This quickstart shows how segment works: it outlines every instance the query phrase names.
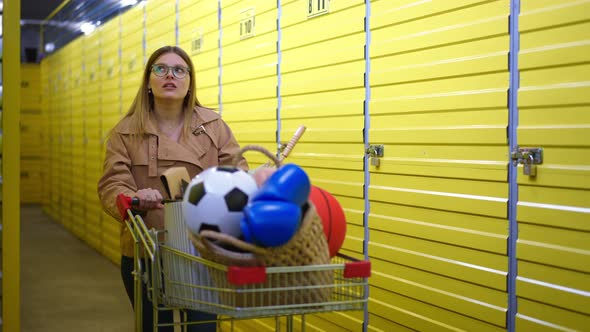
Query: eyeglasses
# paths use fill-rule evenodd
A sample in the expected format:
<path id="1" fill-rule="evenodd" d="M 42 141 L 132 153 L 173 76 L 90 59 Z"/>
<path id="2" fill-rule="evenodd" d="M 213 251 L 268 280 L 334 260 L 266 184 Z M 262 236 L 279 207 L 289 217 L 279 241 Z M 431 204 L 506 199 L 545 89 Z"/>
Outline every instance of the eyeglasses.
<path id="1" fill-rule="evenodd" d="M 168 75 L 169 71 L 172 70 L 172 75 L 178 79 L 181 79 L 185 77 L 190 71 L 191 70 L 187 67 L 182 66 L 178 65 L 174 66 L 170 66 L 163 64 L 156 64 L 152 65 L 151 70 L 156 76 L 161 77 Z"/>

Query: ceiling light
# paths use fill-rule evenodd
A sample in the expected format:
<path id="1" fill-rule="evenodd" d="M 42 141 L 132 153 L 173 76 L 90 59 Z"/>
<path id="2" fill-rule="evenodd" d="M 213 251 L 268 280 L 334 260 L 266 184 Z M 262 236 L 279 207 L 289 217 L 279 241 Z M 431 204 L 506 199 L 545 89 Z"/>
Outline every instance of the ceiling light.
<path id="1" fill-rule="evenodd" d="M 46 53 L 50 53 L 54 51 L 55 49 L 55 44 L 53 43 L 46 43 L 44 48 Z"/>
<path id="2" fill-rule="evenodd" d="M 137 4 L 138 0 L 121 0 L 120 3 L 120 5 L 121 7 L 132 6 L 136 4 Z"/>
<path id="3" fill-rule="evenodd" d="M 86 22 L 85 22 L 80 25 L 80 30 L 86 35 L 87 35 L 93 32 L 96 28 L 96 27 L 94 24 Z"/>

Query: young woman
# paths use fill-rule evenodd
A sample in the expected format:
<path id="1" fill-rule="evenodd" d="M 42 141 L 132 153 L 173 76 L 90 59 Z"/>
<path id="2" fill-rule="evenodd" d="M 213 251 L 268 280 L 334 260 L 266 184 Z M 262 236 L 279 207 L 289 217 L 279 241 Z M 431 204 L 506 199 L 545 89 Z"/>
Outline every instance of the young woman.
<path id="1" fill-rule="evenodd" d="M 201 105 L 196 96 L 196 90 L 194 66 L 190 58 L 182 49 L 172 46 L 165 46 L 155 51 L 150 57 L 145 68 L 140 88 L 127 114 L 111 131 L 107 144 L 103 175 L 98 183 L 98 193 L 104 209 L 115 218 L 120 219 L 116 204 L 116 196 L 122 193 L 128 196 L 140 198 L 140 205 L 136 208 L 144 215 L 143 219 L 149 228 L 163 229 L 164 224 L 162 199 L 168 198 L 159 176 L 168 168 L 181 166 L 186 168 L 191 178 L 205 169 L 218 165 L 229 165 L 240 148 L 230 129 L 217 113 Z M 127 293 L 133 305 L 133 240 L 127 227 L 122 227 L 121 236 L 121 273 Z M 144 331 L 152 330 L 153 323 L 151 303 L 144 294 L 143 313 L 143 325 Z M 215 315 L 192 311 L 188 315 L 189 320 L 215 320 Z M 188 331 L 215 331 L 215 323 L 192 325 Z M 160 317 L 160 321 L 172 322 L 172 311 L 162 311 Z M 248 165 L 243 157 L 237 166 L 247 171 Z M 160 331 L 172 331 L 172 328 L 161 328 Z"/>

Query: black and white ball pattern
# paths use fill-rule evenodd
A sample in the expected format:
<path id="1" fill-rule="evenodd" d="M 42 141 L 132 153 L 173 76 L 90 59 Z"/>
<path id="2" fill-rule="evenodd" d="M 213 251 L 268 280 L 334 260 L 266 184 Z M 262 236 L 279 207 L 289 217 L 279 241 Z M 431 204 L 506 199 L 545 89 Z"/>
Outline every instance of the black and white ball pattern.
<path id="1" fill-rule="evenodd" d="M 252 176 L 238 168 L 218 166 L 207 169 L 192 179 L 185 191 L 182 205 L 185 222 L 191 232 L 198 234 L 201 230 L 206 229 L 217 231 L 237 237 L 241 236 L 240 221 L 243 215 L 243 209 L 257 189 L 256 183 Z"/>

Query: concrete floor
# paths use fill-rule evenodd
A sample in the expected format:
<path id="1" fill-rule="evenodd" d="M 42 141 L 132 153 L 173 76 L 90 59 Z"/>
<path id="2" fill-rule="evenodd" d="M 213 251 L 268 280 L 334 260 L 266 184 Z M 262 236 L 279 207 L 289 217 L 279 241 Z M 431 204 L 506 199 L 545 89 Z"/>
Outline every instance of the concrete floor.
<path id="1" fill-rule="evenodd" d="M 133 330 L 133 312 L 121 281 L 119 268 L 44 214 L 39 206 L 24 206 L 21 211 L 21 324 L 22 332 L 67 332 L 72 331 L 81 332 L 113 332 Z"/>

